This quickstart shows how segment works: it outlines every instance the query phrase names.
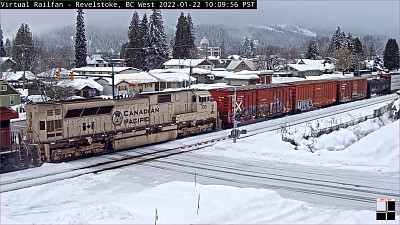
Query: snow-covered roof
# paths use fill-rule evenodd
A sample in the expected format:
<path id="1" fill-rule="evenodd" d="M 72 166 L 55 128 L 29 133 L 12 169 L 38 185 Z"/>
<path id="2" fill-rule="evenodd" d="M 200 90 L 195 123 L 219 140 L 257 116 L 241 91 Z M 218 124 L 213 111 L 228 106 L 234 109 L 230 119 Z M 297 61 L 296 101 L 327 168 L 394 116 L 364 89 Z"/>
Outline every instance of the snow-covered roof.
<path id="1" fill-rule="evenodd" d="M 307 71 L 316 70 L 321 71 L 328 70 L 332 70 L 334 69 L 334 65 L 330 63 L 325 63 L 325 66 L 324 64 L 325 60 L 317 60 L 305 59 L 301 59 L 295 64 L 288 64 L 288 66 L 298 71 Z"/>
<path id="2" fill-rule="evenodd" d="M 74 79 L 73 81 L 69 80 L 62 80 L 56 85 L 61 86 L 71 86 L 75 88 L 77 90 L 81 90 L 86 87 L 89 87 L 93 89 L 97 89 L 99 91 L 103 91 L 103 86 L 98 83 L 92 79 L 88 78 L 86 79 Z"/>
<path id="3" fill-rule="evenodd" d="M 180 69 L 155 69 L 150 71 L 150 73 L 184 73 L 189 74 L 190 72 L 190 68 L 184 68 Z M 206 69 L 198 68 L 192 68 L 192 74 L 198 74 L 205 75 L 212 74 L 212 71 Z"/>
<path id="4" fill-rule="evenodd" d="M 37 77 L 56 77 L 56 73 L 59 68 L 54 68 L 50 69 L 44 72 L 37 74 Z M 63 75 L 67 74 L 70 74 L 70 71 L 64 68 L 60 68 L 60 76 L 61 78 L 66 77 Z"/>
<path id="5" fill-rule="evenodd" d="M 250 74 L 259 75 L 271 75 L 275 72 L 273 70 L 269 70 L 255 71 L 249 71 L 246 70 L 242 71 L 236 72 L 236 74 L 247 75 L 252 75 Z"/>
<path id="6" fill-rule="evenodd" d="M 15 63 L 15 62 L 12 58 L 8 57 L 0 57 L 0 64 L 4 63 L 5 61 L 9 60 Z"/>
<path id="7" fill-rule="evenodd" d="M 212 74 L 216 77 L 224 78 L 224 77 L 228 75 L 232 74 L 234 73 L 229 71 L 223 70 L 219 70 L 221 71 L 212 71 Z"/>
<path id="8" fill-rule="evenodd" d="M 189 67 L 191 66 L 195 67 L 207 59 L 170 59 L 170 60 L 164 63 L 163 65 L 166 66 L 185 66 Z"/>
<path id="9" fill-rule="evenodd" d="M 241 64 L 241 63 L 245 63 L 251 70 L 255 70 L 256 68 L 254 64 L 251 60 L 243 59 L 241 60 L 235 60 L 231 61 L 227 67 L 227 70 L 233 70 L 237 68 L 237 66 Z"/>
<path id="10" fill-rule="evenodd" d="M 101 54 L 95 54 L 93 55 L 92 56 L 87 58 L 87 63 L 88 65 L 92 64 L 96 64 L 103 63 L 101 64 L 108 63 L 108 62 L 103 59 Z"/>
<path id="11" fill-rule="evenodd" d="M 113 69 L 111 68 L 113 67 L 79 67 L 81 68 L 77 68 L 71 69 L 75 72 L 98 72 L 96 73 L 102 72 L 111 73 Z M 131 67 L 114 67 L 114 73 L 119 73 L 128 70 L 138 70 L 138 69 Z"/>
<path id="12" fill-rule="evenodd" d="M 238 60 L 242 59 L 242 57 L 238 55 L 231 55 L 227 57 L 227 59 Z"/>
<path id="13" fill-rule="evenodd" d="M 229 80 L 258 80 L 259 78 L 260 77 L 256 75 L 246 74 L 242 74 L 242 75 L 234 73 L 235 74 L 229 74 L 224 77 L 224 79 Z"/>
<path id="14" fill-rule="evenodd" d="M 2 78 L 7 81 L 10 82 L 15 82 L 21 80 L 23 76 L 24 72 L 24 71 L 17 71 L 15 72 L 9 71 L 5 72 L 2 72 Z M 27 80 L 35 80 L 36 78 L 34 74 L 30 71 L 25 71 L 25 78 Z"/>
<path id="15" fill-rule="evenodd" d="M 141 73 L 123 74 L 118 74 L 114 75 L 114 83 L 117 84 L 124 81 L 130 83 L 134 83 L 138 84 L 143 83 L 153 83 L 157 82 L 157 79 L 146 72 L 139 72 Z"/>
<path id="16" fill-rule="evenodd" d="M 153 70 L 149 72 L 150 75 L 154 77 L 159 81 L 168 82 L 178 82 L 189 81 L 189 77 L 187 73 L 183 72 L 162 72 L 155 70 Z M 195 79 L 197 78 L 192 77 L 190 79 L 192 82 L 197 80 Z"/>
<path id="17" fill-rule="evenodd" d="M 26 96 L 24 97 L 28 96 L 28 89 L 16 88 L 16 89 L 20 94 L 22 96 Z"/>

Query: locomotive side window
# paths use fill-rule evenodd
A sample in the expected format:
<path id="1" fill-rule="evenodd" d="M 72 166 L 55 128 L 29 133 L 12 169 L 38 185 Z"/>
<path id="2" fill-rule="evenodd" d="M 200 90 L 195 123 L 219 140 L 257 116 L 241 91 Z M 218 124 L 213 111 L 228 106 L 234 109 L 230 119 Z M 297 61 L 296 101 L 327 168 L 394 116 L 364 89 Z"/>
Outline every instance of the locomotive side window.
<path id="1" fill-rule="evenodd" d="M 194 94 L 192 97 L 192 102 L 196 102 L 196 96 Z"/>
<path id="2" fill-rule="evenodd" d="M 62 130 L 62 120 L 56 120 L 55 123 L 55 130 L 58 131 Z"/>
<path id="3" fill-rule="evenodd" d="M 40 130 L 45 130 L 45 121 L 40 121 Z"/>
<path id="4" fill-rule="evenodd" d="M 206 102 L 210 101 L 210 97 L 208 96 L 204 97 L 199 97 L 199 102 Z"/>
<path id="5" fill-rule="evenodd" d="M 47 125 L 46 123 L 47 127 L 47 132 L 54 132 L 54 121 L 47 121 Z"/>
<path id="6" fill-rule="evenodd" d="M 80 116 L 83 109 L 74 109 L 72 110 L 68 110 L 65 117 L 66 118 L 78 117 Z"/>
<path id="7" fill-rule="evenodd" d="M 171 95 L 158 95 L 158 103 L 172 102 L 171 101 Z"/>

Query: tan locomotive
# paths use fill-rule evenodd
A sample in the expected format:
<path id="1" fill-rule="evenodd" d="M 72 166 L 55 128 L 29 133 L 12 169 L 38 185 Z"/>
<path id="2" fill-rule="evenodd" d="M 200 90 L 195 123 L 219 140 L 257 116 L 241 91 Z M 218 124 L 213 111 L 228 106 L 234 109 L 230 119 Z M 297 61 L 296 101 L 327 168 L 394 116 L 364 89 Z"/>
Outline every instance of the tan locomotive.
<path id="1" fill-rule="evenodd" d="M 87 154 L 101 152 L 105 150 L 118 150 L 175 139 L 179 137 L 220 129 L 220 124 L 217 114 L 217 105 L 208 91 L 178 91 L 172 92 L 142 94 L 134 98 L 114 100 L 101 100 L 97 99 L 59 102 L 49 102 L 27 105 L 28 138 L 35 163 L 58 161 L 67 158 L 76 157 Z"/>

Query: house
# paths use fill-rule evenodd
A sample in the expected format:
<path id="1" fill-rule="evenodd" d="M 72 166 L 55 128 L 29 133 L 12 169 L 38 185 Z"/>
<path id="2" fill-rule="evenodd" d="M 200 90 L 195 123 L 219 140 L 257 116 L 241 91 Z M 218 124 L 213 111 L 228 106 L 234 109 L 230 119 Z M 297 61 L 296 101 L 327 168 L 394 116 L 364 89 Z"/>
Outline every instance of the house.
<path id="1" fill-rule="evenodd" d="M 249 85 L 256 85 L 259 80 L 260 79 L 258 75 L 252 74 L 243 74 L 231 73 L 227 75 L 226 75 L 223 80 L 227 82 L 228 85 L 240 86 L 244 85 L 248 86 Z"/>
<path id="2" fill-rule="evenodd" d="M 274 73 L 274 71 L 270 70 L 265 70 L 261 71 L 243 71 L 235 73 L 235 74 L 240 75 L 256 75 L 259 77 L 259 81 L 258 79 L 257 84 L 270 84 L 272 80 L 272 76 Z"/>
<path id="3" fill-rule="evenodd" d="M 8 70 L 14 70 L 16 65 L 16 62 L 9 57 L 0 57 L 0 71 L 3 72 L 7 71 Z"/>
<path id="4" fill-rule="evenodd" d="M 0 106 L 10 106 L 17 105 L 21 103 L 21 100 L 20 93 L 4 80 L 0 78 L 0 84 L 1 88 L 0 93 Z"/>
<path id="5" fill-rule="evenodd" d="M 195 68 L 199 68 L 203 69 L 212 70 L 214 65 L 207 59 L 170 59 L 170 60 L 164 63 L 165 69 L 180 69 L 193 67 Z"/>
<path id="6" fill-rule="evenodd" d="M 226 69 L 232 60 L 233 59 L 227 59 L 211 58 L 210 56 L 209 61 L 214 65 L 213 70 L 220 69 Z"/>
<path id="7" fill-rule="evenodd" d="M 131 67 L 83 67 L 79 68 L 75 68 L 71 70 L 74 72 L 74 75 L 80 75 L 80 76 L 84 75 L 88 77 L 97 77 L 103 75 L 111 75 L 113 71 L 115 76 L 115 74 L 124 74 L 139 73 L 140 71 L 141 70 Z"/>
<path id="8" fill-rule="evenodd" d="M 256 69 L 256 65 L 250 60 L 246 59 L 242 59 L 240 60 L 232 60 L 227 67 L 227 71 L 232 71 L 236 72 L 245 70 L 250 71 L 255 71 Z"/>
<path id="9" fill-rule="evenodd" d="M 2 72 L 2 78 L 9 83 L 15 85 L 22 84 L 23 82 L 23 76 L 25 72 L 25 82 L 28 83 L 33 81 L 36 80 L 36 76 L 30 71 L 15 71 L 15 72 L 8 70 L 10 71 Z"/>
<path id="10" fill-rule="evenodd" d="M 200 47 L 198 47 L 198 52 L 201 58 L 207 58 L 211 56 L 212 57 L 221 57 L 222 52 L 221 47 L 210 47 L 209 45 L 209 41 L 204 37 L 200 42 Z"/>
<path id="11" fill-rule="evenodd" d="M 101 54 L 93 54 L 92 56 L 87 58 L 87 66 L 90 67 L 107 67 L 111 66 L 111 63 L 108 62 L 103 59 Z"/>
<path id="12" fill-rule="evenodd" d="M 157 91 L 161 91 L 170 88 L 177 88 L 188 87 L 189 85 L 189 80 L 191 85 L 196 83 L 196 78 L 192 77 L 189 78 L 189 77 L 188 73 L 181 71 L 166 70 L 156 69 L 157 70 L 152 70 L 148 73 L 157 79 L 157 81 L 155 89 Z"/>
<path id="13" fill-rule="evenodd" d="M 83 79 L 85 78 L 77 78 L 79 79 L 69 80 L 62 80 L 56 85 L 63 86 L 72 86 L 75 90 L 75 95 L 78 96 L 86 98 L 90 98 L 94 97 L 99 96 L 101 91 L 103 91 L 103 87 L 93 79 L 89 78 Z"/>
<path id="14" fill-rule="evenodd" d="M 123 74 L 119 74 L 114 77 L 114 81 L 115 87 L 114 86 L 115 94 L 115 95 L 132 96 L 139 93 L 146 92 L 154 92 L 156 89 L 156 85 L 158 81 L 155 77 L 146 72 L 139 72 L 141 73 Z"/>
<path id="15" fill-rule="evenodd" d="M 300 59 L 294 64 L 287 64 L 287 70 L 292 72 L 294 77 L 295 76 L 301 77 L 312 76 L 318 76 L 323 74 L 324 73 L 329 73 L 333 72 L 334 68 L 334 64 L 329 62 L 325 60 L 318 60 L 304 59 Z"/>

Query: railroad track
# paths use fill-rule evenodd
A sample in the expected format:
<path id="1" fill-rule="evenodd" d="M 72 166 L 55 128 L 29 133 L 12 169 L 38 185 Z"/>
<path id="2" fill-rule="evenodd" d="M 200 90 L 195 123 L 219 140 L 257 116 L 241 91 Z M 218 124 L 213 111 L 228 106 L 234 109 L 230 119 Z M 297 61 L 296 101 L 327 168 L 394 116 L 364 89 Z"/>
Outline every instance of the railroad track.
<path id="1" fill-rule="evenodd" d="M 75 168 L 52 172 L 34 176 L 32 177 L 25 177 L 7 180 L 2 180 L 0 193 L 7 192 L 62 180 L 69 179 L 79 176 L 92 173 L 97 173 L 151 161 L 200 149 L 213 145 L 212 140 L 218 140 L 226 138 L 229 131 L 225 130 L 223 131 L 215 132 L 212 139 L 209 138 L 210 134 L 204 135 L 206 138 L 200 139 L 202 143 L 207 142 L 208 144 L 197 146 L 196 136 L 188 139 L 195 139 L 195 141 L 187 142 L 186 146 L 194 146 L 194 147 L 182 149 L 182 146 L 173 148 L 155 149 L 152 147 L 144 147 L 148 152 L 143 152 L 137 149 L 130 151 L 131 155 L 123 155 L 121 158 L 120 153 L 111 154 L 110 157 L 116 157 L 109 160 L 84 166 L 79 166 Z M 380 103 L 386 102 L 394 97 L 396 95 L 390 95 L 378 98 L 363 100 L 368 102 L 354 108 L 351 104 L 355 102 L 345 104 L 339 106 L 344 106 L 348 105 L 348 107 L 342 107 L 343 109 L 334 110 L 333 112 L 323 113 L 317 113 L 328 108 L 307 112 L 315 115 L 311 116 L 301 116 L 304 114 L 299 114 L 284 118 L 291 118 L 294 122 L 290 123 L 290 125 L 300 124 L 329 116 L 345 112 L 351 110 L 365 108 Z M 240 138 L 246 138 L 263 132 L 276 130 L 289 123 L 286 121 L 280 123 L 280 119 L 268 121 L 267 126 L 261 127 L 254 126 L 255 124 L 247 126 L 248 134 Z M 164 144 L 158 144 L 157 146 L 161 146 Z M 178 142 L 181 140 L 177 140 L 174 142 Z M 303 118 L 296 118 L 298 117 L 305 117 Z"/>

